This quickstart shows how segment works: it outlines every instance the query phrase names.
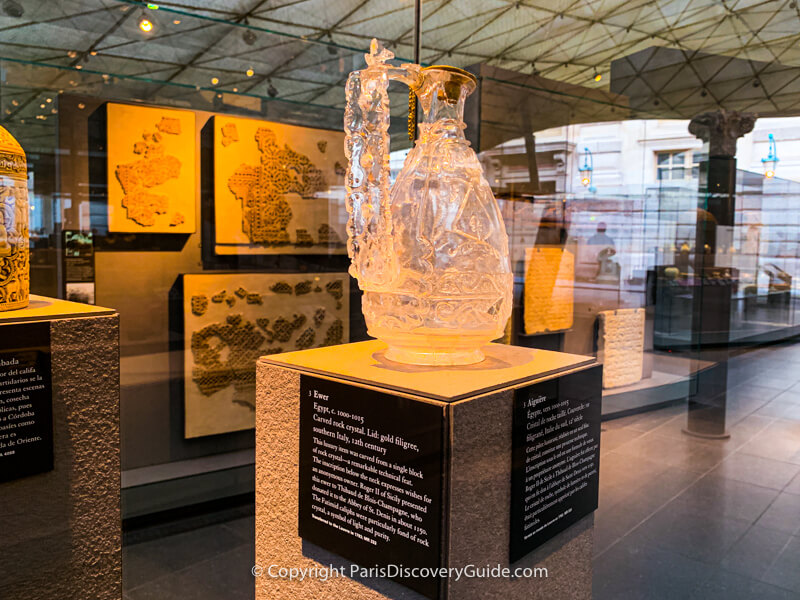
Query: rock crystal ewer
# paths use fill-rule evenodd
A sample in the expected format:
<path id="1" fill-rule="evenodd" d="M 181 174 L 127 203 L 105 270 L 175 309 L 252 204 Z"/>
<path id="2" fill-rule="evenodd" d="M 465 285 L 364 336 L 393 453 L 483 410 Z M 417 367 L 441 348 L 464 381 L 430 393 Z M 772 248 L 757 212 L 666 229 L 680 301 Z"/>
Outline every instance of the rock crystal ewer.
<path id="1" fill-rule="evenodd" d="M 29 212 L 27 182 L 27 169 L 25 153 L 15 138 L 4 128 L 0 127 L 0 311 L 7 311 L 26 307 L 29 302 Z"/>
<path id="2" fill-rule="evenodd" d="M 351 73 L 347 82 L 347 102 L 345 114 L 345 149 L 349 162 L 347 174 L 348 252 L 352 262 L 350 271 L 363 291 L 362 307 L 369 333 L 389 345 L 385 357 L 396 362 L 424 365 L 461 365 L 483 361 L 482 346 L 502 335 L 512 307 L 512 275 L 508 254 L 508 239 L 499 209 L 474 150 L 464 136 L 463 104 L 478 82 L 472 74 L 454 67 L 407 64 L 397 67 L 386 63 L 394 56 L 373 40 L 365 69 Z M 406 83 L 416 95 L 424 114 L 420 134 L 393 186 L 389 179 L 389 106 L 388 85 L 392 79 Z"/>

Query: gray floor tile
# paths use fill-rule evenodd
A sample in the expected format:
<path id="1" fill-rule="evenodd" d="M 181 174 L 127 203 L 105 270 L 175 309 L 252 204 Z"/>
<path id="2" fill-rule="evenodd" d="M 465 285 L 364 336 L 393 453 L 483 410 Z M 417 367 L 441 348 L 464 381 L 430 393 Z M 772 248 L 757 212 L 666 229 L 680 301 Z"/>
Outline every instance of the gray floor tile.
<path id="1" fill-rule="evenodd" d="M 800 383 L 798 383 L 797 386 L 792 388 L 787 391 L 783 392 L 774 398 L 775 400 L 789 403 L 797 405 L 800 404 Z"/>
<path id="2" fill-rule="evenodd" d="M 778 491 L 722 477 L 715 471 L 695 483 L 678 496 L 674 501 L 690 512 L 698 516 L 703 516 L 712 511 L 714 515 L 744 520 L 753 523 L 760 518 L 780 493 Z"/>
<path id="3" fill-rule="evenodd" d="M 774 419 L 760 416 L 754 414 L 750 414 L 737 422 L 729 422 L 729 426 L 728 430 L 731 437 L 726 441 L 720 441 L 724 444 L 733 448 L 739 448 L 767 428 L 770 424 L 774 422 Z"/>
<path id="4" fill-rule="evenodd" d="M 661 425 L 653 429 L 650 433 L 664 437 L 679 438 L 683 438 L 685 435 L 682 430 L 686 427 L 686 422 L 687 418 L 685 412 L 668 419 Z"/>
<path id="5" fill-rule="evenodd" d="M 180 571 L 174 572 L 126 593 L 131 600 L 170 600 L 174 599 L 211 600 L 252 600 L 254 596 L 254 582 L 250 570 L 253 564 L 254 550 L 252 545 L 243 545 L 231 551 L 192 565 Z"/>
<path id="6" fill-rule="evenodd" d="M 778 461 L 758 456 L 737 452 L 725 458 L 712 472 L 723 477 L 781 491 L 800 471 L 800 465 Z"/>
<path id="7" fill-rule="evenodd" d="M 781 419 L 788 420 L 796 422 L 800 422 L 800 404 L 790 403 L 787 402 L 783 413 L 780 417 Z"/>
<path id="8" fill-rule="evenodd" d="M 621 493 L 626 494 L 633 493 L 634 489 L 647 481 L 656 477 L 670 466 L 662 462 L 651 461 L 644 457 L 628 452 L 623 452 L 619 449 L 605 454 L 600 457 L 600 486 L 620 487 Z"/>
<path id="9" fill-rule="evenodd" d="M 219 591 L 219 597 L 225 597 L 231 600 L 253 600 L 255 593 L 255 582 L 251 570 L 255 561 L 255 547 L 253 542 L 240 547 L 213 560 L 208 567 L 207 574 L 214 584 L 214 588 Z"/>
<path id="10" fill-rule="evenodd" d="M 796 464 L 800 464 L 800 423 L 796 422 L 777 420 L 769 425 L 740 448 L 740 452 L 753 455 Z"/>
<path id="11" fill-rule="evenodd" d="M 782 531 L 793 534 L 800 532 L 800 499 L 797 495 L 786 493 L 780 493 L 757 522 L 757 525 L 771 529 Z"/>
<path id="12" fill-rule="evenodd" d="M 599 487 L 598 502 L 598 510 L 607 510 L 618 504 L 626 499 L 633 493 L 629 486 L 623 485 L 612 485 L 608 483 L 604 483 L 604 478 L 607 482 L 609 478 L 601 476 L 601 482 Z"/>
<path id="13" fill-rule="evenodd" d="M 600 509 L 595 513 L 595 530 L 600 532 L 604 538 L 621 538 L 630 532 L 658 511 L 664 504 L 657 503 L 647 496 L 637 496 L 621 502 L 606 510 Z M 600 550 L 596 548 L 594 553 L 599 554 Z"/>
<path id="14" fill-rule="evenodd" d="M 243 541 L 247 543 L 253 543 L 255 539 L 255 515 L 227 521 L 224 526 L 238 536 Z"/>
<path id="15" fill-rule="evenodd" d="M 242 545 L 243 540 L 223 525 L 219 524 L 135 544 L 128 545 L 124 548 L 123 567 L 124 589 L 129 592 L 149 582 L 157 580 L 208 559 L 222 554 Z"/>
<path id="16" fill-rule="evenodd" d="M 751 523 L 745 520 L 722 517 L 715 513 L 699 516 L 690 509 L 679 503 L 673 502 L 660 510 L 630 534 L 633 539 L 644 539 L 651 545 L 677 553 L 692 559 L 715 565 L 721 562 L 729 550 L 749 528 Z"/>
<path id="17" fill-rule="evenodd" d="M 601 499 L 600 509 L 595 513 L 595 556 L 603 553 L 615 542 L 633 530 L 652 516 L 675 496 L 688 487 L 699 477 L 696 473 L 670 467 L 657 477 L 645 482 L 634 490 L 626 494 L 622 500 L 609 506 L 604 506 Z"/>
<path id="18" fill-rule="evenodd" d="M 612 451 L 644 434 L 640 431 L 626 428 L 618 428 L 606 429 L 604 426 L 601 436 L 600 450 L 602 454 Z"/>
<path id="19" fill-rule="evenodd" d="M 776 399 L 769 402 L 759 409 L 754 414 L 761 416 L 776 418 L 781 418 L 792 408 L 797 407 L 792 403 Z"/>
<path id="20" fill-rule="evenodd" d="M 753 579 L 723 571 L 717 571 L 697 587 L 687 600 L 796 600 L 794 593 L 788 590 L 767 584 Z"/>
<path id="21" fill-rule="evenodd" d="M 623 540 L 595 560 L 594 571 L 592 600 L 673 600 L 687 597 L 698 584 L 708 578 L 709 574 L 707 565 L 670 551 L 647 545 L 627 542 Z"/>
<path id="22" fill-rule="evenodd" d="M 765 582 L 790 590 L 800 596 L 800 537 L 794 537 L 789 540 L 786 546 L 773 564 L 763 578 Z"/>
<path id="23" fill-rule="evenodd" d="M 712 441 L 702 440 L 688 436 L 677 438 L 662 436 L 651 432 L 620 447 L 615 452 L 630 457 L 632 463 L 644 459 L 654 463 L 662 465 L 662 469 L 671 466 L 699 472 L 705 472 L 720 462 L 730 451 L 723 445 Z"/>
<path id="24" fill-rule="evenodd" d="M 782 370 L 774 371 L 765 372 L 748 380 L 748 384 L 784 391 L 790 389 L 798 383 L 797 377 L 787 376 Z"/>
<path id="25" fill-rule="evenodd" d="M 727 394 L 727 401 L 730 408 L 744 407 L 756 409 L 777 397 L 782 392 L 776 389 L 744 383 L 729 388 Z"/>
<path id="26" fill-rule="evenodd" d="M 746 533 L 729 551 L 721 563 L 723 569 L 755 579 L 761 580 L 781 553 L 791 537 L 789 533 L 773 530 L 758 526 L 752 526 Z"/>
<path id="27" fill-rule="evenodd" d="M 672 499 L 691 486 L 703 476 L 696 471 L 677 467 L 669 466 L 655 477 L 646 479 L 636 488 L 634 497 L 647 498 L 653 503 L 664 504 Z"/>
<path id="28" fill-rule="evenodd" d="M 782 490 L 786 493 L 800 495 L 800 473 Z"/>
<path id="29" fill-rule="evenodd" d="M 647 432 L 663 424 L 667 418 L 670 418 L 686 412 L 686 407 L 683 405 L 675 405 L 666 408 L 647 412 L 618 419 L 603 422 L 603 427 L 608 429 L 617 428 L 626 428 L 643 432 Z"/>
<path id="30" fill-rule="evenodd" d="M 593 535 L 593 557 L 597 557 L 605 552 L 622 538 L 613 528 L 606 526 L 600 526 L 596 523 Z"/>

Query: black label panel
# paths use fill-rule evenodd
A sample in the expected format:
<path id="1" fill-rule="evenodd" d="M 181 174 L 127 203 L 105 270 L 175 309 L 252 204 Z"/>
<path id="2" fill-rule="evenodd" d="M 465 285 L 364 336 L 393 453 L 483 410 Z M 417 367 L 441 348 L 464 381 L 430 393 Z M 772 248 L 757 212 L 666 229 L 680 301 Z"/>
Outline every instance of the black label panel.
<path id="1" fill-rule="evenodd" d="M 0 481 L 7 481 L 47 471 L 53 470 L 53 420 L 50 341 L 50 323 L 46 322 L 0 325 Z"/>
<path id="2" fill-rule="evenodd" d="M 510 561 L 516 561 L 596 509 L 598 505 L 602 367 L 599 366 L 516 390 L 514 401 L 513 434 L 513 450 Z"/>
<path id="3" fill-rule="evenodd" d="M 299 535 L 304 539 L 366 568 L 400 566 L 405 569 L 441 567 L 441 551 L 444 411 L 440 406 L 302 374 L 300 404 Z M 432 599 L 439 598 L 440 579 L 436 577 L 410 578 L 388 570 L 390 577 Z"/>

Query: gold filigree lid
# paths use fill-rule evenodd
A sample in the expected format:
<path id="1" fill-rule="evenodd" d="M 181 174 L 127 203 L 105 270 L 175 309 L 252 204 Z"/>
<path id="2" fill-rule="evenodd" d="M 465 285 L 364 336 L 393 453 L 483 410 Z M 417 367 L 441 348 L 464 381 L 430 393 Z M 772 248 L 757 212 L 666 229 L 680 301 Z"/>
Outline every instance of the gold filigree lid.
<path id="1" fill-rule="evenodd" d="M 422 76 L 420 85 L 414 90 L 422 97 L 435 86 L 439 88 L 439 97 L 449 103 L 456 104 L 463 97 L 469 96 L 477 87 L 477 77 L 473 74 L 457 67 L 446 65 L 432 65 L 421 68 L 420 72 Z"/>
<path id="2" fill-rule="evenodd" d="M 478 81 L 477 77 L 472 73 L 468 71 L 454 66 L 446 65 L 431 65 L 422 68 L 421 71 L 434 70 L 441 70 L 460 75 L 470 80 L 476 85 Z"/>

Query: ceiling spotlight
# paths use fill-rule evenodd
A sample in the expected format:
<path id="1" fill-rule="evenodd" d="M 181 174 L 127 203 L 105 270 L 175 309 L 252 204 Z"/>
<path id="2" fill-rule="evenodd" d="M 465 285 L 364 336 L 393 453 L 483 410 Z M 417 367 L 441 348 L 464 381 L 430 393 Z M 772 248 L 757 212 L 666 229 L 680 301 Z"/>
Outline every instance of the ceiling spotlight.
<path id="1" fill-rule="evenodd" d="M 181 21 L 180 19 L 175 19 L 174 21 L 173 19 L 173 24 L 178 25 L 182 22 Z"/>
<path id="2" fill-rule="evenodd" d="M 242 34 L 242 38 L 245 43 L 250 46 L 254 45 L 257 40 L 256 34 L 250 29 L 246 29 Z"/>
<path id="3" fill-rule="evenodd" d="M 46 98 L 46 102 L 49 103 L 53 102 L 52 101 L 52 98 Z"/>
<path id="4" fill-rule="evenodd" d="M 81 102 L 81 103 L 78 104 L 78 108 L 81 110 L 85 109 L 85 104 Z"/>
<path id="5" fill-rule="evenodd" d="M 327 50 L 330 55 L 334 56 L 338 54 L 338 50 L 334 44 L 334 42 L 332 38 L 332 36 L 329 32 L 328 37 L 329 43 L 327 46 Z"/>
<path id="6" fill-rule="evenodd" d="M 254 73 L 254 71 L 252 68 L 248 68 L 245 74 L 246 74 L 247 77 L 253 77 Z"/>
<path id="7" fill-rule="evenodd" d="M 139 22 L 138 27 L 139 25 L 140 30 L 146 33 L 150 33 L 154 27 L 153 23 L 149 19 L 143 18 Z"/>
<path id="8" fill-rule="evenodd" d="M 76 67 L 75 68 L 79 70 L 80 70 L 84 67 L 82 65 L 78 64 L 74 66 Z"/>
<path id="9" fill-rule="evenodd" d="M 3 4 L 3 11 L 6 15 L 10 17 L 19 18 L 24 15 L 24 9 L 22 5 L 14 0 L 6 0 Z"/>
<path id="10" fill-rule="evenodd" d="M 595 82 L 597 82 L 601 81 L 602 77 L 602 75 L 595 70 L 593 78 Z"/>
<path id="11" fill-rule="evenodd" d="M 40 108 L 43 108 L 41 109 L 45 108 L 45 104 L 43 102 L 41 105 L 40 103 Z"/>
<path id="12" fill-rule="evenodd" d="M 278 95 L 278 91 L 271 82 L 270 82 L 267 89 L 267 93 L 270 97 L 274 98 Z"/>
<path id="13" fill-rule="evenodd" d="M 238 92 L 238 87 L 233 87 L 232 90 L 234 93 Z"/>
<path id="14" fill-rule="evenodd" d="M 73 50 L 70 50 L 67 54 L 69 58 L 76 58 L 78 54 L 77 51 Z"/>
<path id="15" fill-rule="evenodd" d="M 212 85 L 216 85 L 219 83 L 219 79 L 217 77 L 213 77 L 211 80 Z"/>

